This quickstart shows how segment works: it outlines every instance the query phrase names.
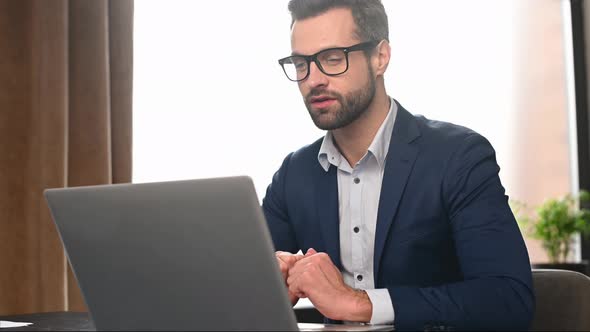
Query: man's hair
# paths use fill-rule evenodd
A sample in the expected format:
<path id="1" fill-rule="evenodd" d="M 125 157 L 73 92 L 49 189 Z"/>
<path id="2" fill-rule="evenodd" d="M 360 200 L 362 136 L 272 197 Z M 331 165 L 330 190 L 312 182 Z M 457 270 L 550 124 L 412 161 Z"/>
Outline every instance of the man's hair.
<path id="1" fill-rule="evenodd" d="M 389 34 L 388 19 L 383 5 L 381 0 L 290 0 L 288 7 L 292 17 L 291 27 L 298 20 L 302 20 L 320 15 L 331 9 L 338 8 L 350 8 L 357 28 L 356 35 L 362 41 L 372 41 L 389 40 Z"/>

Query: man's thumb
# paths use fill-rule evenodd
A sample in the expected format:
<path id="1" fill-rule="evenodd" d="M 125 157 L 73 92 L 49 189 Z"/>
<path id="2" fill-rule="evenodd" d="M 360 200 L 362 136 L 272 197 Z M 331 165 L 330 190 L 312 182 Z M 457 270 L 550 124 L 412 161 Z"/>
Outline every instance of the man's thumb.
<path id="1" fill-rule="evenodd" d="M 306 253 L 305 256 L 307 256 L 305 257 L 310 256 L 318 253 L 317 252 L 315 249 L 311 248 L 309 248 Z"/>

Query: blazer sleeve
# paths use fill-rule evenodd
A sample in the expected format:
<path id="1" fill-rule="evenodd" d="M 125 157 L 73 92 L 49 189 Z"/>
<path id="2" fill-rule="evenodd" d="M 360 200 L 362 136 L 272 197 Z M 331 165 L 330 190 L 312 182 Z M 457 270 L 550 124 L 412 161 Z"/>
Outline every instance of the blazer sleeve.
<path id="1" fill-rule="evenodd" d="M 395 329 L 423 330 L 429 326 L 446 326 L 454 329 L 528 330 L 534 311 L 534 297 L 530 264 L 527 251 L 498 175 L 499 167 L 496 162 L 494 150 L 488 141 L 480 135 L 474 133 L 462 140 L 447 164 L 441 192 L 451 225 L 453 238 L 464 281 L 425 288 L 392 285 L 388 288 L 395 311 Z"/>
<path id="2" fill-rule="evenodd" d="M 265 196 L 263 200 L 262 207 L 273 242 L 276 250 L 285 251 L 295 253 L 299 250 L 293 229 L 289 219 L 286 198 L 286 180 L 292 153 L 286 157 L 278 171 L 274 175 L 271 183 L 268 187 Z"/>

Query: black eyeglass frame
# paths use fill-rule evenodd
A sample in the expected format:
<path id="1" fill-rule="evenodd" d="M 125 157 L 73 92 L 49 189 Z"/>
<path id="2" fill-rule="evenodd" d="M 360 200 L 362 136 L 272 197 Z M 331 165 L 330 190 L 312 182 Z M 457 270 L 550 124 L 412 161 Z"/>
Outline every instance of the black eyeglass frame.
<path id="1" fill-rule="evenodd" d="M 372 41 L 365 42 L 346 47 L 340 47 L 325 49 L 318 52 L 312 55 L 307 56 L 303 55 L 294 55 L 283 58 L 278 60 L 285 74 L 290 81 L 296 82 L 300 82 L 305 80 L 309 77 L 310 73 L 310 67 L 312 60 L 321 71 L 321 72 L 328 76 L 337 76 L 342 74 L 346 72 L 349 68 L 349 62 L 348 53 L 356 51 L 368 50 L 377 46 L 381 41 L 374 40 Z M 334 51 L 336 50 L 341 50 L 345 55 L 346 64 L 346 68 L 342 72 L 334 74 L 330 74 L 325 72 L 323 67 L 318 59 L 318 55 L 330 51 Z M 307 74 L 303 78 L 296 80 L 290 78 L 284 65 L 287 61 L 293 58 L 301 58 L 305 59 L 307 66 Z"/>

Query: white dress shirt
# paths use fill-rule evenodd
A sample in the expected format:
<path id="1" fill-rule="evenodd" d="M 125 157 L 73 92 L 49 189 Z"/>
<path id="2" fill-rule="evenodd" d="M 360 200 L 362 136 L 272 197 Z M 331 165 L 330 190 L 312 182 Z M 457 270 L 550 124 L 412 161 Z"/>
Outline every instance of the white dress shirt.
<path id="1" fill-rule="evenodd" d="M 366 291 L 372 303 L 373 310 L 370 324 L 392 324 L 394 320 L 394 311 L 388 289 L 375 289 L 374 270 L 374 245 L 379 201 L 385 164 L 395 120 L 397 113 L 397 106 L 394 100 L 390 98 L 391 106 L 387 116 L 381 125 L 367 152 L 355 166 L 351 167 L 334 143 L 333 136 L 330 131 L 326 134 L 318 154 L 318 161 L 327 173 L 331 164 L 337 168 L 340 225 L 339 230 L 341 259 L 343 268 L 342 272 L 345 283 L 351 287 Z"/>

